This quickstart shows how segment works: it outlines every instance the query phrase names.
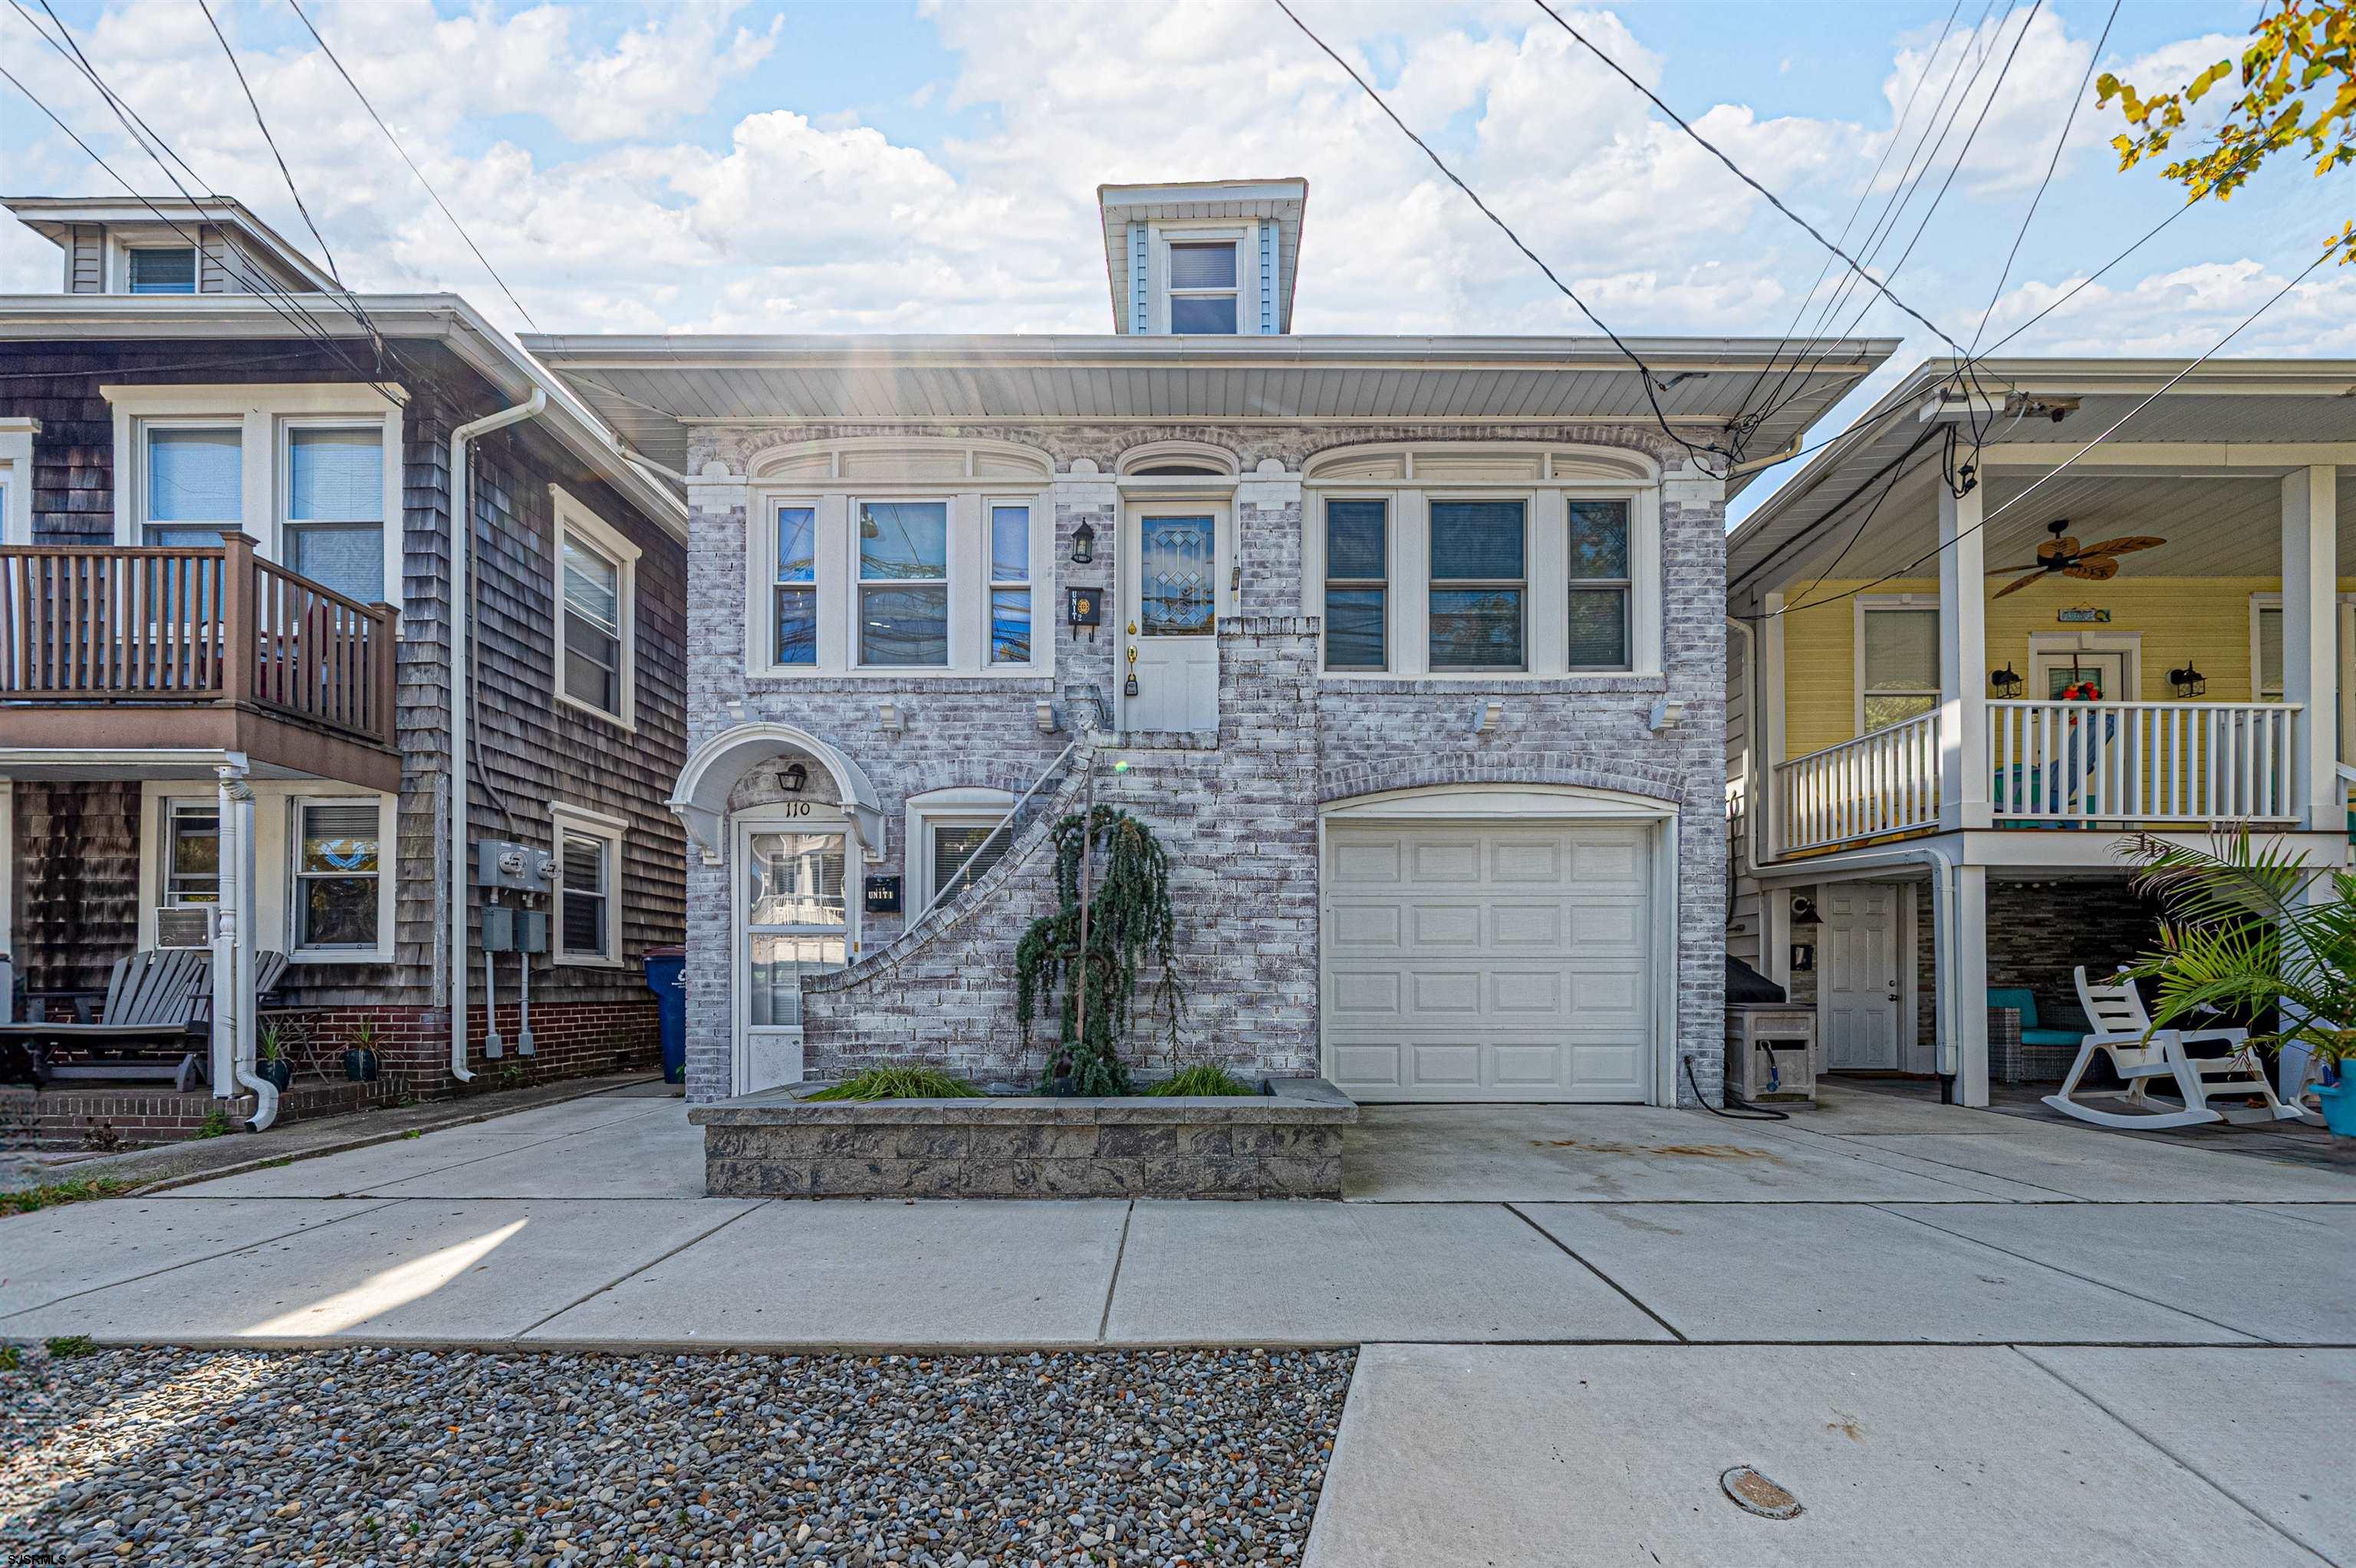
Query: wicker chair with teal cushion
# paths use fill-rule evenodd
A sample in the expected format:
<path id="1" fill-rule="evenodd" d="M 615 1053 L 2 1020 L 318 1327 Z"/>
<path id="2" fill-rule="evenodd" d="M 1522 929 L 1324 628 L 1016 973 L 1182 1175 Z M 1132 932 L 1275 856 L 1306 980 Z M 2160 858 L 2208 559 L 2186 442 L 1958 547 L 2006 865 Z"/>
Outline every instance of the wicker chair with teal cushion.
<path id="1" fill-rule="evenodd" d="M 2083 1019 L 2078 1028 L 2045 1028 L 2034 993 L 2028 987 L 1988 987 L 1986 1004 L 1990 1010 L 2011 1009 L 2019 1014 L 2019 1061 L 1991 1062 L 1999 1082 L 2011 1083 L 2058 1079 L 2067 1072 L 2081 1044 L 2084 1031 Z"/>

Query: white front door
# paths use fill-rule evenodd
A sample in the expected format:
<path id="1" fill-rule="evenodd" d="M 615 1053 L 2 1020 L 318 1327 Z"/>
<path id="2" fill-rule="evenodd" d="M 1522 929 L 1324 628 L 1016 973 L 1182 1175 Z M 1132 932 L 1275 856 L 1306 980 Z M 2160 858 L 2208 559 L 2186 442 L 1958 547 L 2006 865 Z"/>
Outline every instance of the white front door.
<path id="1" fill-rule="evenodd" d="M 1217 728 L 1217 654 L 1215 626 L 1224 564 L 1221 542 L 1223 508 L 1201 503 L 1165 503 L 1130 508 L 1125 527 L 1123 581 L 1124 645 L 1120 685 L 1120 728 L 1126 731 L 1205 731 Z"/>
<path id="2" fill-rule="evenodd" d="M 1817 908 L 1823 922 L 1820 1018 L 1825 1038 L 1825 1064 L 1831 1070 L 1898 1071 L 1902 1065 L 1899 1034 L 1901 980 L 1897 938 L 1897 889 L 1890 884 L 1834 883 L 1822 888 Z"/>
<path id="3" fill-rule="evenodd" d="M 1655 993 L 1650 827 L 1632 822 L 1495 822 L 1462 824 L 1333 822 L 1327 827 L 1323 871 L 1322 1020 L 1326 1076 L 1360 1101 L 1583 1101 L 1643 1103 L 1654 1067 Z"/>
<path id="4" fill-rule="evenodd" d="M 2122 651 L 2046 651 L 2034 652 L 2031 658 L 2030 679 L 2027 695 L 2032 700 L 2059 700 L 2064 689 L 2075 684 L 2092 683 L 2104 701 L 2138 701 L 2142 694 L 2130 687 L 2136 672 L 2130 669 L 2128 655 Z"/>
<path id="5" fill-rule="evenodd" d="M 853 912 L 845 893 L 848 837 L 843 827 L 752 817 L 738 823 L 740 1007 L 736 1045 L 735 1093 L 749 1093 L 798 1081 L 803 1077 L 801 983 L 803 976 L 845 967 Z"/>

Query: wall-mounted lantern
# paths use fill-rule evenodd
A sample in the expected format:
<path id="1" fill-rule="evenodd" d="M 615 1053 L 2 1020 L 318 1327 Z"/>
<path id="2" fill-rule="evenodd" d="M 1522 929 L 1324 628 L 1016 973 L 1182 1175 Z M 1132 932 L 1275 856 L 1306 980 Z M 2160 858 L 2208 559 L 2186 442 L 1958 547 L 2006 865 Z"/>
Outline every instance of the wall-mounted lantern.
<path id="1" fill-rule="evenodd" d="M 1988 677 L 1992 696 L 1999 699 L 2018 699 L 2025 688 L 2025 677 L 2014 671 L 2008 662 L 2002 669 L 1990 672 Z"/>
<path id="2" fill-rule="evenodd" d="M 1075 528 L 1071 538 L 1070 560 L 1074 564 L 1086 565 L 1092 561 L 1096 532 L 1091 524 L 1083 519 Z"/>
<path id="3" fill-rule="evenodd" d="M 798 795 L 805 790 L 808 779 L 808 769 L 805 763 L 798 761 L 790 763 L 781 769 L 778 775 L 779 786 L 787 793 Z"/>
<path id="4" fill-rule="evenodd" d="M 2168 671 L 2168 678 L 2175 695 L 2181 699 L 2204 695 L 2206 690 L 2206 676 L 2189 659 L 2184 667 Z"/>

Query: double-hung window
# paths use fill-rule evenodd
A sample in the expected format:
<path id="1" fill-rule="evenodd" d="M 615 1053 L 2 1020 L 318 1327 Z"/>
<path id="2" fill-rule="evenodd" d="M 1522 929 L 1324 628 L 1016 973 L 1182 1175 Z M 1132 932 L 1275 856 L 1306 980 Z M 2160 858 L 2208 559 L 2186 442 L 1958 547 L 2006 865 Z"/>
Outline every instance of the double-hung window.
<path id="1" fill-rule="evenodd" d="M 1859 660 L 1862 732 L 1869 733 L 1930 713 L 1941 706 L 1938 612 L 1934 607 L 1868 605 L 1859 607 Z"/>
<path id="2" fill-rule="evenodd" d="M 196 249 L 192 247 L 139 247 L 127 251 L 127 292 L 134 294 L 192 294 L 198 292 Z"/>
<path id="3" fill-rule="evenodd" d="M 1328 670 L 1380 671 L 1387 669 L 1388 508 L 1386 500 L 1333 498 L 1324 502 L 1325 542 L 1324 568 L 1325 667 Z"/>
<path id="4" fill-rule="evenodd" d="M 866 667 L 946 667 L 948 662 L 949 594 L 948 563 L 948 504 L 945 501 L 877 501 L 858 504 L 858 641 L 860 664 Z"/>
<path id="5" fill-rule="evenodd" d="M 929 821 L 926 824 L 930 862 L 929 897 L 942 903 L 952 901 L 975 881 L 988 873 L 1001 859 L 1012 838 L 1012 829 L 1002 830 L 999 820 L 955 822 Z"/>
<path id="6" fill-rule="evenodd" d="M 636 565 L 640 550 L 626 536 L 578 505 L 566 491 L 552 486 L 556 537 L 555 616 L 555 689 L 561 700 L 628 727 L 634 723 L 635 678 Z"/>
<path id="7" fill-rule="evenodd" d="M 809 666 L 817 662 L 816 507 L 805 505 L 776 507 L 773 602 L 774 664 Z"/>
<path id="8" fill-rule="evenodd" d="M 1526 667 L 1526 502 L 1520 500 L 1434 500 L 1430 505 L 1430 667 L 1434 672 L 1516 670 Z"/>
<path id="9" fill-rule="evenodd" d="M 382 868 L 380 803 L 372 799 L 358 801 L 298 801 L 295 805 L 294 944 L 299 951 L 350 951 L 374 954 L 378 948 Z"/>
<path id="10" fill-rule="evenodd" d="M 1233 240 L 1215 242 L 1176 241 L 1168 246 L 1168 302 L 1171 332 L 1175 335 L 1235 335 L 1238 332 L 1237 247 Z"/>
<path id="11" fill-rule="evenodd" d="M 286 480 L 283 552 L 289 569 L 363 604 L 380 601 L 385 592 L 384 438 L 381 423 L 372 427 L 290 427 L 286 432 Z"/>
<path id="12" fill-rule="evenodd" d="M 556 874 L 552 915 L 554 962 L 566 965 L 617 965 L 622 962 L 619 901 L 626 827 L 622 820 L 560 804 L 552 811 Z"/>
<path id="13" fill-rule="evenodd" d="M 185 548 L 219 547 L 224 534 L 243 528 L 243 436 L 240 426 L 191 428 L 149 427 L 145 432 L 145 507 L 140 542 L 149 546 Z"/>
<path id="14" fill-rule="evenodd" d="M 163 803 L 163 882 L 161 901 L 165 906 L 215 903 L 220 899 L 220 816 L 216 803 L 193 800 L 167 800 Z"/>
<path id="15" fill-rule="evenodd" d="M 1613 671 L 1630 668 L 1630 625 L 1633 581 L 1630 563 L 1629 504 L 1624 500 L 1569 500 L 1567 504 L 1568 668 L 1574 671 Z"/>
<path id="16" fill-rule="evenodd" d="M 1027 506 L 992 504 L 990 508 L 989 660 L 993 665 L 1029 665 L 1033 659 L 1033 596 L 1030 583 L 1031 512 Z"/>

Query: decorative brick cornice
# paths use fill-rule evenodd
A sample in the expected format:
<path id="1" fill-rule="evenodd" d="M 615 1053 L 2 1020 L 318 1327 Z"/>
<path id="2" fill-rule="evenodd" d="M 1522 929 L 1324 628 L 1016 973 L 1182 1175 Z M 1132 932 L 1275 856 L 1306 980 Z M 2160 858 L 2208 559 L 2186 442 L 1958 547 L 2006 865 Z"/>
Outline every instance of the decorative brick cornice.
<path id="1" fill-rule="evenodd" d="M 1320 770 L 1318 800 L 1321 805 L 1360 796 L 1418 788 L 1468 785 L 1554 785 L 1611 790 L 1659 800 L 1675 807 L 1683 805 L 1683 790 L 1672 770 L 1615 759 L 1609 762 L 1580 753 L 1514 752 L 1448 757 L 1405 755 L 1378 762 L 1355 763 Z"/>

